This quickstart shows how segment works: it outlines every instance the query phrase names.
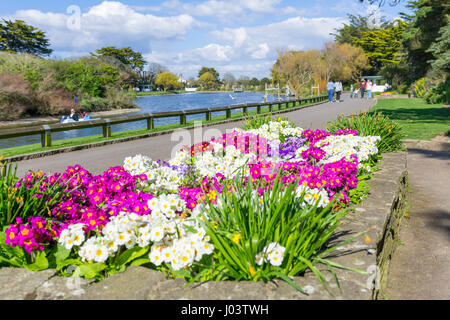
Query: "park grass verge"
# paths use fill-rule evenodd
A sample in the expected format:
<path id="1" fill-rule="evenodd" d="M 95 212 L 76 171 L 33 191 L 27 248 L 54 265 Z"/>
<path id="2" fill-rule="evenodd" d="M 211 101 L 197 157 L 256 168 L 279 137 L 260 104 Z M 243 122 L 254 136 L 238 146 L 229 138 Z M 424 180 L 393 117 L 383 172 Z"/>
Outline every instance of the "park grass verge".
<path id="1" fill-rule="evenodd" d="M 450 112 L 449 108 L 442 104 L 428 104 L 422 99 L 417 98 L 409 99 L 398 99 L 394 99 L 378 100 L 377 104 L 369 112 L 376 113 L 380 112 L 391 119 L 399 123 L 401 127 L 406 139 L 430 140 L 434 137 L 443 133 L 450 134 Z"/>
<path id="2" fill-rule="evenodd" d="M 204 124 L 211 124 L 228 120 L 243 120 L 247 118 L 243 116 L 243 112 L 238 112 L 234 113 L 231 113 L 231 118 L 227 119 L 225 115 L 223 115 L 212 117 L 211 121 L 207 121 L 204 119 L 198 119 L 187 121 L 185 125 L 180 125 L 179 123 L 163 125 L 155 127 L 152 131 L 145 128 L 123 131 L 112 132 L 112 136 L 109 138 L 105 138 L 102 134 L 76 138 L 52 141 L 52 146 L 43 148 L 40 143 L 8 148 L 0 150 L 0 156 L 5 158 L 10 157 L 34 153 L 47 151 L 96 143 L 118 139 L 133 137 L 177 129 L 180 128 L 189 128 L 194 126 L 194 122 L 200 121 Z M 299 109 L 312 105 L 314 103 L 302 104 L 296 103 L 295 106 L 286 109 L 282 109 L 279 111 L 285 111 Z M 246 116 L 253 116 L 258 115 L 256 108 L 249 108 Z M 269 114 L 269 108 L 267 107 L 261 109 L 261 116 Z M 280 110 L 272 110 L 276 112 Z"/>

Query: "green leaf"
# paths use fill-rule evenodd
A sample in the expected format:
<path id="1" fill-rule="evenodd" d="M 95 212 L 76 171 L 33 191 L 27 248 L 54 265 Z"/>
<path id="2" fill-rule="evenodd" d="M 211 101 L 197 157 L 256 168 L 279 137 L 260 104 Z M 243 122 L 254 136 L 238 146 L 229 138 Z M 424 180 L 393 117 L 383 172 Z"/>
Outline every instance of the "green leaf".
<path id="1" fill-rule="evenodd" d="M 68 259 L 61 261 L 57 264 L 56 269 L 58 270 L 62 270 L 64 267 L 72 265 L 77 266 L 82 264 L 82 262 L 78 259 Z"/>
<path id="2" fill-rule="evenodd" d="M 181 270 L 177 270 L 173 272 L 175 276 L 175 277 L 180 278 L 189 278 L 191 277 L 191 273 L 188 271 L 184 269 L 179 269 Z"/>
<path id="3" fill-rule="evenodd" d="M 80 276 L 84 276 L 86 279 L 90 279 L 98 277 L 102 277 L 104 276 L 100 273 L 108 267 L 105 264 L 101 263 L 91 263 L 93 264 L 87 263 L 89 264 L 84 264 L 79 266 L 80 274 Z"/>
<path id="4" fill-rule="evenodd" d="M 120 267 L 125 265 L 133 260 L 142 256 L 148 252 L 149 248 L 148 247 L 142 248 L 137 246 L 123 252 L 114 264 L 116 268 L 120 268 Z"/>
<path id="5" fill-rule="evenodd" d="M 285 281 L 297 290 L 305 294 L 307 294 L 307 292 L 305 291 L 300 287 L 290 278 L 284 274 L 280 272 L 274 271 L 271 273 L 276 276 L 277 276 Z"/>
<path id="6" fill-rule="evenodd" d="M 47 260 L 46 253 L 43 251 L 39 251 L 41 252 L 37 253 L 35 261 L 33 264 L 26 265 L 24 266 L 27 270 L 34 271 L 39 271 L 43 270 L 48 269 L 49 265 L 48 258 Z"/>
<path id="7" fill-rule="evenodd" d="M 72 251 L 66 248 L 66 247 L 58 243 L 56 251 L 54 255 L 56 259 L 57 264 L 63 261 L 69 257 L 71 252 Z"/>
<path id="8" fill-rule="evenodd" d="M 26 260 L 26 255 L 25 250 L 21 247 L 18 246 L 14 247 L 11 246 L 6 244 L 1 244 L 0 247 L 0 253 L 4 258 L 5 259 L 10 259 L 16 261 L 21 265 L 25 265 L 27 263 Z"/>
<path id="9" fill-rule="evenodd" d="M 144 264 L 150 263 L 150 259 L 148 258 L 139 258 L 141 259 L 137 259 L 133 261 L 130 265 L 131 266 L 140 266 Z"/>

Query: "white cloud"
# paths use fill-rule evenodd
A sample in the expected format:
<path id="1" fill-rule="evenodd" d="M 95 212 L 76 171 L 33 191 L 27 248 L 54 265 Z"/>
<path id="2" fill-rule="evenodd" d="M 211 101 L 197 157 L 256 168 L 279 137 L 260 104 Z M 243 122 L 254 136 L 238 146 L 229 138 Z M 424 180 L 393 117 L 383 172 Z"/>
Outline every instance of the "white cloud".
<path id="1" fill-rule="evenodd" d="M 251 53 L 251 57 L 255 59 L 262 59 L 266 58 L 267 54 L 269 53 L 270 49 L 267 43 L 263 43 L 258 45 L 258 49 L 254 51 Z"/>
<path id="2" fill-rule="evenodd" d="M 225 46 L 217 44 L 209 44 L 203 47 L 191 50 L 185 52 L 179 53 L 177 58 L 175 62 L 181 64 L 179 63 L 196 62 L 216 62 L 221 63 L 230 61 L 233 54 L 233 48 L 227 45 Z"/>
<path id="3" fill-rule="evenodd" d="M 298 10 L 290 6 L 286 7 L 278 7 L 282 0 L 209 0 L 201 2 L 183 3 L 179 0 L 168 0 L 161 5 L 161 7 L 168 8 L 179 12 L 183 12 L 193 16 L 208 17 L 212 17 L 223 23 L 227 23 L 244 19 L 251 20 L 250 15 L 255 14 L 290 15 L 295 14 L 297 15 L 306 12 L 303 10 Z"/>
<path id="4" fill-rule="evenodd" d="M 47 32 L 47 36 L 51 39 L 52 47 L 71 47 L 92 50 L 104 45 L 118 45 L 137 41 L 143 47 L 148 48 L 151 40 L 160 40 L 182 38 L 192 29 L 203 25 L 187 14 L 182 14 L 175 16 L 157 16 L 150 14 L 143 14 L 123 3 L 114 1 L 104 1 L 98 5 L 92 7 L 86 12 L 81 15 L 81 30 L 71 30 L 67 28 L 67 22 L 70 16 L 62 13 L 43 12 L 36 10 L 19 10 L 13 16 L 7 18 L 23 19 L 28 23 L 36 26 Z"/>
<path id="5" fill-rule="evenodd" d="M 270 53 L 275 54 L 276 49 L 288 48 L 290 49 L 303 50 L 315 48 L 320 48 L 324 42 L 332 39 L 331 33 L 346 20 L 341 18 L 308 18 L 297 17 L 287 19 L 281 22 L 253 27 L 241 28 L 238 29 L 226 28 L 221 31 L 217 31 L 210 32 L 210 36 L 217 42 L 223 42 L 232 45 L 237 48 L 244 47 L 242 53 L 250 53 L 251 57 L 261 59 L 267 57 Z M 242 41 L 237 41 L 239 34 L 246 34 Z"/>
<path id="6" fill-rule="evenodd" d="M 275 6 L 279 4 L 282 0 L 247 0 L 241 2 L 243 6 L 254 12 L 269 13 L 273 12 L 275 10 Z"/>
<path id="7" fill-rule="evenodd" d="M 323 43 L 334 38 L 329 34 L 346 20 L 341 18 L 309 18 L 295 17 L 274 23 L 252 27 L 226 28 L 210 32 L 209 37 L 213 39 L 212 43 L 199 48 L 177 52 L 154 52 L 146 57 L 153 58 L 149 60 L 161 63 L 167 66 L 172 70 L 187 76 L 195 75 L 198 70 L 197 66 L 204 66 L 213 67 L 221 73 L 230 72 L 237 76 L 244 74 L 250 76 L 264 77 L 268 75 L 273 64 L 277 57 L 277 49 L 297 50 L 318 49 L 323 48 Z"/>
<path id="8" fill-rule="evenodd" d="M 64 13 L 44 12 L 37 10 L 21 10 L 10 16 L 0 18 L 21 19 L 45 31 L 57 56 L 62 57 L 79 56 L 107 45 L 120 46 L 130 46 L 134 49 L 144 53 L 144 57 L 147 61 L 160 63 L 168 67 L 171 71 L 184 74 L 185 78 L 196 75 L 201 66 L 215 67 L 220 73 L 231 72 L 237 76 L 242 75 L 261 77 L 268 76 L 270 69 L 277 57 L 277 49 L 303 50 L 322 47 L 324 42 L 334 38 L 329 34 L 347 20 L 342 18 L 308 18 L 304 16 L 313 9 L 300 9 L 296 6 L 283 6 L 282 0 L 249 0 L 245 1 L 231 0 L 207 0 L 188 2 L 177 0 L 170 0 L 158 5 L 151 2 L 147 5 L 133 6 L 116 1 L 104 1 L 85 10 L 81 15 L 81 30 L 71 30 L 66 26 L 70 15 Z M 206 27 L 211 28 L 205 39 L 201 29 Z M 255 25 L 255 21 L 265 21 L 260 25 Z M 214 28 L 205 22 L 215 23 Z M 281 17 L 286 19 L 273 23 Z M 343 3 L 352 0 L 337 0 Z M 253 26 L 246 26 L 250 20 Z M 230 24 L 237 27 L 230 28 Z"/>

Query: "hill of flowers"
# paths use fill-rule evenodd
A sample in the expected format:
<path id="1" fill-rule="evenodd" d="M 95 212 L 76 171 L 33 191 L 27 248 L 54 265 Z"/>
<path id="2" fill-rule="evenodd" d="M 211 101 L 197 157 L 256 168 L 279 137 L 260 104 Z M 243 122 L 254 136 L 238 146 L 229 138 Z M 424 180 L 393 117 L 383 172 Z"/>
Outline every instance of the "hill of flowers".
<path id="1" fill-rule="evenodd" d="M 68 275 L 67 266 L 77 266 L 75 273 L 84 277 L 101 279 L 114 273 L 124 271 L 128 265 L 142 265 L 193 281 L 200 280 L 257 280 L 277 277 L 290 281 L 287 277 L 300 274 L 318 262 L 328 263 L 322 256 L 330 249 L 325 245 L 342 216 L 341 209 L 354 200 L 361 178 L 371 171 L 380 136 L 361 136 L 351 128 L 342 129 L 333 134 L 323 130 L 304 130 L 286 121 L 270 119 L 256 126 L 236 129 L 212 140 L 184 148 L 168 161 L 155 161 L 146 156 L 138 155 L 125 158 L 123 166 L 110 168 L 101 175 L 94 175 L 79 165 L 68 167 L 65 172 L 51 175 L 39 172 L 30 174 L 8 187 L 9 199 L 18 209 L 4 221 L 0 238 L 0 266 L 8 265 L 35 270 L 57 268 L 62 275 Z M 21 201 L 16 192 L 32 193 L 31 198 L 40 201 L 33 204 L 43 210 L 28 210 L 25 215 L 17 205 Z M 55 202 L 55 189 L 59 193 Z"/>

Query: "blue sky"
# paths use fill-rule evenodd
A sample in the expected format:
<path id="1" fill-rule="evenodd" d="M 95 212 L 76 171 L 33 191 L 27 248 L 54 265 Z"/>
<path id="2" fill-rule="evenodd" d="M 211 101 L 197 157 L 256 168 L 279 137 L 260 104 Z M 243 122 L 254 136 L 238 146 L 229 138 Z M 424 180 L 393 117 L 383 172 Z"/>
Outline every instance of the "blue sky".
<path id="1" fill-rule="evenodd" d="M 367 14 L 374 11 L 374 17 L 385 16 L 390 19 L 397 17 L 399 12 L 407 12 L 405 0 L 400 5 L 392 7 L 387 4 L 379 9 L 362 4 L 357 0 L 320 0 L 314 1 L 302 0 L 298 1 L 288 0 L 198 0 L 194 1 L 172 0 L 151 1 L 137 0 L 120 0 L 116 1 L 86 0 L 76 1 L 72 0 L 48 1 L 15 0 L 1 3 L 0 18 L 9 19 L 21 19 L 45 31 L 54 50 L 53 56 L 58 58 L 79 57 L 104 46 L 129 46 L 143 53 L 147 61 L 159 63 L 187 79 L 195 76 L 202 66 L 215 67 L 221 75 L 228 71 L 238 78 L 243 75 L 260 78 L 270 75 L 270 69 L 277 57 L 277 51 L 291 49 L 299 50 L 312 49 L 320 49 L 326 41 L 332 40 L 331 32 L 347 21 L 347 14 Z"/>

